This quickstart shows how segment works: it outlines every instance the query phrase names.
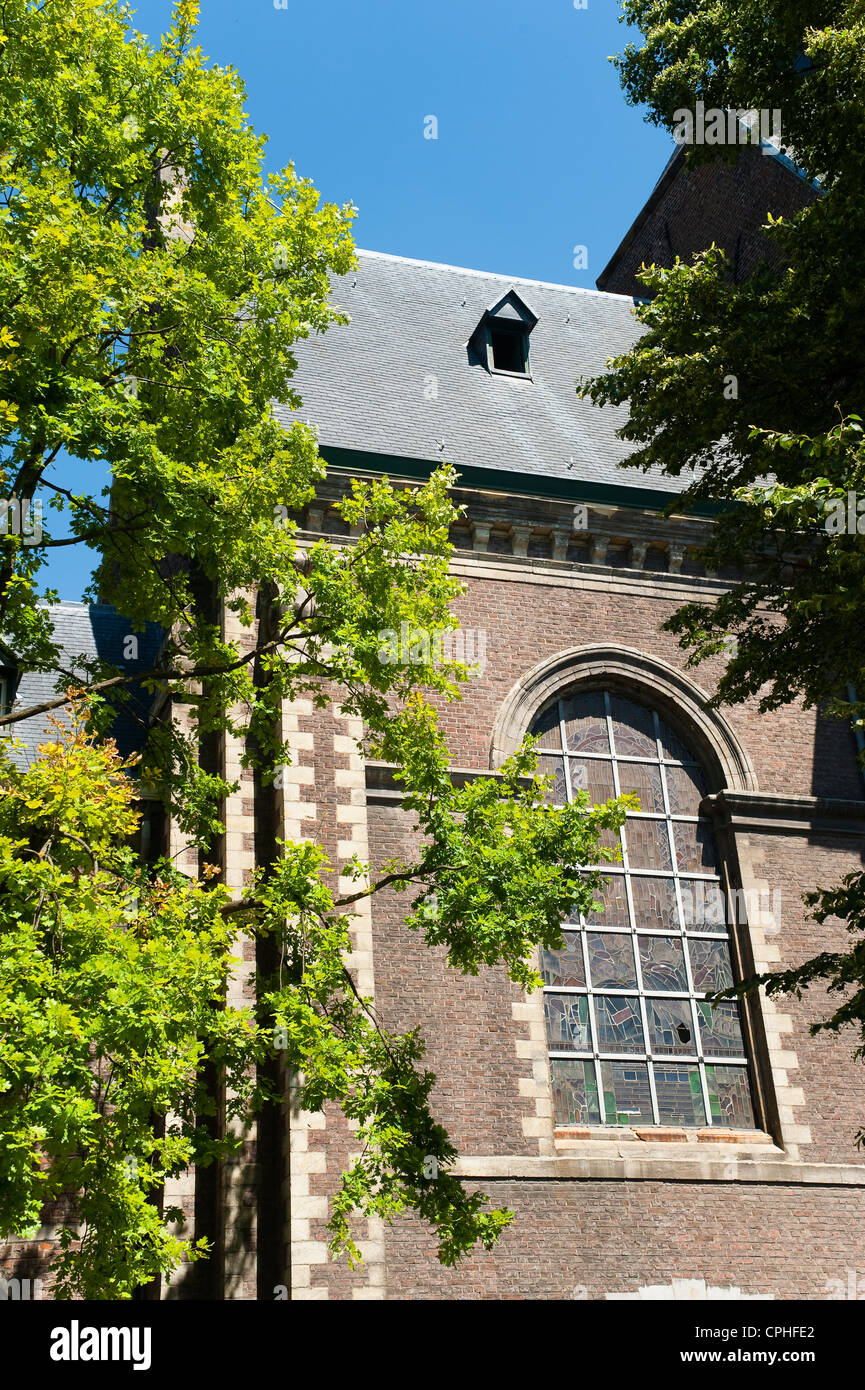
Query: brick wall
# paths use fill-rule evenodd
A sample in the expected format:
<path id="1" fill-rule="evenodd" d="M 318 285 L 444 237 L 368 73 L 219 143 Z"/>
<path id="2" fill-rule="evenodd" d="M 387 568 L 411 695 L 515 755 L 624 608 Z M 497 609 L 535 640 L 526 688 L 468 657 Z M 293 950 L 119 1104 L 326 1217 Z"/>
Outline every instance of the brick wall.
<path id="1" fill-rule="evenodd" d="M 492 1253 L 481 1252 L 450 1271 L 437 1265 L 434 1243 L 413 1219 L 396 1222 L 388 1238 L 389 1299 L 603 1299 L 609 1294 L 636 1294 L 641 1287 L 669 1285 L 675 1279 L 703 1280 L 717 1289 L 739 1288 L 743 1294 L 810 1299 L 837 1297 L 836 1280 L 849 1287 L 848 1270 L 865 1277 L 865 1253 L 861 1233 L 865 1204 L 861 1189 L 629 1182 L 484 1182 L 491 1203 L 514 1210 L 516 1218 Z"/>
<path id="2" fill-rule="evenodd" d="M 642 264 L 670 267 L 677 256 L 686 262 L 713 243 L 727 250 L 735 279 L 744 280 L 761 260 L 774 258 L 774 250 L 759 230 L 770 210 L 775 216 L 788 216 L 812 202 L 816 195 L 811 186 L 775 158 L 746 148 L 733 166 L 720 162 L 697 166 L 687 173 L 681 160 L 646 205 L 644 220 L 634 226 L 597 282 L 601 290 L 645 298 L 648 289 L 635 276 Z"/>
<path id="3" fill-rule="evenodd" d="M 799 1060 L 796 1084 L 802 1088 L 806 1102 L 804 1111 L 812 1142 L 799 1145 L 803 1161 L 826 1163 L 863 1163 L 863 1154 L 854 1144 L 855 1135 L 865 1124 L 865 1062 L 850 1060 L 857 1041 L 854 1029 L 843 1029 L 838 1035 L 826 1031 L 811 1037 L 809 1025 L 829 1017 L 840 1005 L 842 997 L 817 984 L 808 989 L 801 1000 L 782 999 L 782 1006 L 794 1022 L 788 1044 Z M 848 950 L 852 944 L 843 924 L 832 918 L 820 927 L 807 919 L 801 903 L 801 895 L 817 886 L 830 887 L 838 883 L 845 872 L 863 866 L 863 847 L 861 842 L 853 846 L 827 836 L 811 836 L 805 841 L 792 836 L 762 836 L 763 874 L 782 887 L 782 928 L 778 941 L 780 956 L 778 968 L 791 968 L 821 951 Z"/>
<path id="4" fill-rule="evenodd" d="M 438 1077 L 433 1097 L 434 1112 L 460 1151 L 477 1154 L 538 1154 L 537 1140 L 524 1135 L 521 1121 L 534 1115 L 533 1101 L 520 1095 L 520 1078 L 531 1077 L 531 1067 L 517 1057 L 516 1042 L 528 1040 L 527 1026 L 512 1019 L 512 1005 L 522 1000 L 522 992 L 508 980 L 504 970 L 486 970 L 474 978 L 447 968 L 444 947 L 427 948 L 420 935 L 403 924 L 413 894 L 386 892 L 374 907 L 374 940 L 378 1010 L 387 1029 L 402 1032 L 417 1027 L 429 1047 L 428 1064 Z M 375 807 L 371 809 L 371 850 L 375 861 L 410 854 L 416 842 L 408 829 L 406 816 L 399 808 Z"/>
<path id="5" fill-rule="evenodd" d="M 734 1159 L 725 1170 L 728 1180 L 633 1180 L 620 1174 L 607 1180 L 486 1177 L 466 1179 L 518 1213 L 496 1252 L 476 1255 L 452 1272 L 437 1265 L 433 1239 L 412 1220 L 401 1220 L 385 1233 L 387 1297 L 393 1299 L 603 1298 L 688 1279 L 754 1296 L 825 1298 L 865 1273 L 865 1240 L 861 1233 L 864 1188 L 850 1172 L 813 1165 L 862 1165 L 852 1140 L 865 1112 L 865 1072 L 852 1058 L 853 1034 L 811 1038 L 808 1025 L 827 1011 L 822 990 L 798 1002 L 782 998 L 766 1022 L 783 1064 L 768 1078 L 792 1116 L 785 1124 L 799 1143 L 774 1155 L 806 1165 L 796 1182 L 747 1180 Z M 467 979 L 447 969 L 441 949 L 430 950 L 403 923 L 411 895 L 388 893 L 375 900 L 373 930 L 377 1005 L 387 1028 L 419 1027 L 428 1047 L 428 1065 L 438 1076 L 432 1107 L 465 1158 L 495 1155 L 501 1171 L 555 1152 L 552 1122 L 536 1106 L 537 1084 L 522 996 L 497 969 Z M 554 581 L 486 578 L 477 564 L 457 609 L 462 625 L 487 631 L 487 670 L 464 686 L 463 700 L 442 712 L 455 765 L 488 769 L 492 728 L 502 703 L 516 681 L 543 659 L 572 646 L 614 640 L 684 669 L 684 655 L 658 625 L 682 599 L 662 594 L 647 577 L 643 593 L 599 580 Z M 723 712 L 752 761 L 760 790 L 804 798 L 818 795 L 861 800 L 863 787 L 850 730 L 796 706 L 764 716 L 750 706 Z M 768 937 L 768 959 L 786 966 L 843 942 L 843 929 L 830 923 L 819 934 L 806 921 L 800 895 L 818 882 L 833 883 L 861 861 L 861 846 L 854 837 L 752 832 L 747 840 L 759 880 L 783 895 L 778 934 Z M 415 843 L 409 816 L 374 796 L 369 807 L 369 843 L 373 863 L 411 852 Z M 353 1297 L 358 1276 L 325 1263 L 313 1277 L 329 1298 Z M 316 1191 L 331 1192 L 346 1150 L 343 1136 L 317 1138 L 329 1151 Z M 708 695 L 722 667 L 718 660 L 689 674 Z"/>

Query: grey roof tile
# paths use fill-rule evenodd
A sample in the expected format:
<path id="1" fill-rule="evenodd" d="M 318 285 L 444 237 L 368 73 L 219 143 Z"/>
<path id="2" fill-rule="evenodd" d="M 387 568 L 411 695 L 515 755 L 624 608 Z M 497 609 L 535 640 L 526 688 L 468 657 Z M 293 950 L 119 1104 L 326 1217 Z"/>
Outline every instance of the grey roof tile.
<path id="1" fill-rule="evenodd" d="M 419 460 L 446 460 L 456 465 L 673 492 L 680 486 L 661 475 L 617 468 L 632 448 L 614 435 L 627 416 L 626 408 L 599 408 L 576 397 L 577 378 L 600 372 L 609 358 L 630 348 L 640 334 L 630 297 L 521 279 L 359 250 L 359 269 L 335 281 L 332 299 L 351 316 L 351 323 L 297 344 L 298 370 L 293 382 L 304 399 L 298 417 L 318 426 L 320 445 Z M 530 337 L 531 381 L 489 374 L 482 364 L 471 365 L 466 344 L 485 311 L 513 287 L 539 320 Z M 283 406 L 276 413 L 287 422 L 296 417 Z M 423 388 L 435 377 L 437 398 Z"/>
<path id="2" fill-rule="evenodd" d="M 125 660 L 123 653 L 125 640 L 134 630 L 129 621 L 109 605 L 89 605 L 72 602 L 63 602 L 50 608 L 55 638 L 61 648 L 61 660 L 65 668 L 84 672 L 75 664 L 79 658 L 104 660 L 124 670 L 145 670 L 154 665 L 162 642 L 162 630 L 155 624 L 148 624 L 145 633 L 138 633 L 138 654 L 135 660 Z M 120 707 L 111 731 L 121 753 L 126 756 L 140 747 L 142 740 L 142 720 L 146 720 L 152 696 L 134 684 L 131 688 L 132 698 Z M 21 708 L 49 701 L 57 694 L 58 672 L 25 672 L 20 678 L 15 699 Z M 50 733 L 49 716 L 46 712 L 6 728 L 24 746 L 15 757 L 20 763 L 27 764 L 35 757 L 39 745 Z M 62 710 L 57 710 L 54 716 L 62 718 Z"/>

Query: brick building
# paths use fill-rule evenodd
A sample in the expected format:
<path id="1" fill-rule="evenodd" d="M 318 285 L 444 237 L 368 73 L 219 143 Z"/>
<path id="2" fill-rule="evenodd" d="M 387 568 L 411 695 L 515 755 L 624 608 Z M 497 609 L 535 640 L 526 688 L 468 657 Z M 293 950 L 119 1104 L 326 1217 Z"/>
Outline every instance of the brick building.
<path id="1" fill-rule="evenodd" d="M 670 158 L 652 192 L 597 281 L 599 289 L 641 298 L 648 290 L 635 276 L 643 264 L 669 268 L 677 257 L 688 264 L 695 253 L 714 244 L 726 251 L 732 276 L 737 281 L 745 280 L 762 260 L 774 261 L 775 252 L 761 232 L 768 211 L 776 217 L 790 217 L 817 197 L 819 190 L 786 154 L 767 141 L 757 145 L 745 145 L 735 162 L 714 161 L 695 165 L 687 159 L 686 147 L 679 144 Z"/>
<path id="2" fill-rule="evenodd" d="M 561 799 L 586 786 L 599 798 L 633 788 L 644 809 L 630 818 L 600 916 L 566 924 L 566 951 L 543 956 L 544 991 L 526 997 L 497 970 L 464 979 L 404 926 L 405 899 L 377 895 L 355 921 L 351 967 L 390 1029 L 421 1028 L 437 1078 L 433 1107 L 461 1152 L 457 1171 L 517 1214 L 497 1249 L 447 1271 L 436 1263 L 433 1239 L 410 1218 L 364 1231 L 365 1265 L 354 1272 L 327 1257 L 327 1207 L 353 1143 L 340 1114 L 306 1115 L 290 1106 L 264 1114 L 236 1163 L 165 1194 L 185 1208 L 188 1231 L 215 1237 L 218 1256 L 179 1275 L 163 1297 L 321 1299 L 631 1299 L 653 1297 L 833 1298 L 865 1286 L 865 1163 L 853 1140 L 862 1123 L 865 1077 L 851 1037 L 809 1036 L 809 1025 L 829 1012 L 822 990 L 778 1004 L 763 1000 L 711 1010 L 702 999 L 732 979 L 843 945 L 843 927 L 807 923 L 800 895 L 818 883 L 829 885 L 862 863 L 865 801 L 852 731 L 797 705 L 765 716 L 749 704 L 719 713 L 704 710 L 723 661 L 690 672 L 662 621 L 686 600 L 720 594 L 729 580 L 702 570 L 697 552 L 709 521 L 662 512 L 674 496 L 669 479 L 621 471 L 620 413 L 577 400 L 574 383 L 635 341 L 630 262 L 647 258 L 639 227 L 611 270 L 628 294 L 582 290 L 363 252 L 357 270 L 333 288 L 352 323 L 299 346 L 297 384 L 329 465 L 328 481 L 302 521 L 305 535 L 353 544 L 333 506 L 350 476 L 380 473 L 413 483 L 443 458 L 457 465 L 465 520 L 455 528 L 453 567 L 466 589 L 456 609 L 478 671 L 443 719 L 459 777 L 491 776 L 528 730 L 538 732 Z M 221 769 L 241 786 L 225 807 L 224 877 L 238 889 L 277 835 L 321 842 L 337 867 L 355 855 L 378 863 L 410 847 L 414 831 L 389 770 L 359 757 L 356 721 L 297 700 L 282 715 L 296 758 L 277 794 L 240 769 L 238 747 L 222 748 Z M 174 830 L 169 851 L 185 853 Z"/>

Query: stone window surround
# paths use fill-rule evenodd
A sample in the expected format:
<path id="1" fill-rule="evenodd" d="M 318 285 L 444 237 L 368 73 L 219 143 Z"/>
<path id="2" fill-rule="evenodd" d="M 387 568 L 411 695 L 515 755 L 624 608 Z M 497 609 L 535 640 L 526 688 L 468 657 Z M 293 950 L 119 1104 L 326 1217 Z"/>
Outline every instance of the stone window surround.
<path id="1" fill-rule="evenodd" d="M 703 707 L 710 696 L 670 664 L 624 645 L 608 643 L 583 645 L 564 650 L 538 664 L 518 680 L 502 704 L 492 732 L 490 767 L 496 771 L 521 743 L 530 724 L 546 702 L 567 687 L 600 688 L 604 683 L 626 695 L 642 697 L 675 727 L 684 727 L 716 785 L 715 790 L 759 791 L 752 762 L 723 715 Z"/>
<path id="2" fill-rule="evenodd" d="M 517 1042 L 518 1056 L 532 1062 L 537 1115 L 523 1129 L 539 1136 L 539 1159 L 466 1158 L 460 1161 L 466 1176 L 536 1176 L 682 1179 L 686 1180 L 840 1182 L 865 1183 L 865 1165 L 800 1163 L 799 1144 L 810 1142 L 810 1132 L 791 1113 L 805 1102 L 801 1091 L 788 1085 L 787 1072 L 798 1067 L 796 1055 L 783 1045 L 781 1035 L 793 1026 L 766 998 L 746 1000 L 743 1020 L 756 1080 L 755 1104 L 763 1127 L 760 1132 L 727 1132 L 723 1141 L 704 1132 L 624 1130 L 611 1138 L 609 1126 L 557 1130 L 553 1124 L 542 998 L 539 991 L 514 1007 L 514 1016 L 529 1025 L 530 1040 Z M 538 664 L 515 684 L 499 711 L 491 741 L 490 767 L 494 772 L 521 742 L 525 732 L 546 701 L 567 687 L 618 689 L 653 706 L 675 726 L 684 727 L 704 762 L 714 790 L 706 800 L 716 822 L 722 858 L 731 876 L 728 886 L 759 894 L 770 886 L 759 878 L 760 849 L 742 829 L 804 830 L 804 821 L 822 810 L 836 812 L 832 820 L 852 833 L 861 829 L 862 803 L 817 803 L 814 798 L 760 797 L 754 766 L 721 713 L 705 709 L 707 694 L 674 667 L 632 648 L 608 642 L 571 648 Z M 769 968 L 778 948 L 767 947 L 765 929 L 775 927 L 758 915 L 731 930 L 731 945 L 740 976 Z"/>

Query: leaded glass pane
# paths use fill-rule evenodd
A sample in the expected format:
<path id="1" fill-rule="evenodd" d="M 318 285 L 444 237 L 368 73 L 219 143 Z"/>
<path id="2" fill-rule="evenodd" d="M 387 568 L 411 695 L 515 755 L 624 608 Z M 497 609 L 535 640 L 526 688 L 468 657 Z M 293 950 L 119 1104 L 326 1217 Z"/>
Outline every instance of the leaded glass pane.
<path id="1" fill-rule="evenodd" d="M 706 780 L 701 768 L 694 766 L 688 767 L 669 767 L 665 769 L 670 811 L 674 815 L 694 816 L 698 814 L 699 806 L 707 791 Z"/>
<path id="2" fill-rule="evenodd" d="M 638 929 L 659 929 L 676 932 L 680 929 L 674 882 L 672 878 L 652 877 L 643 877 L 635 874 L 630 877 L 634 904 L 635 924 Z"/>
<path id="3" fill-rule="evenodd" d="M 746 1129 L 754 1128 L 754 1117 L 746 1067 L 706 1065 L 706 1074 L 712 1120 L 713 1124 Z"/>
<path id="4" fill-rule="evenodd" d="M 604 1097 L 604 1119 L 607 1124 L 632 1125 L 653 1123 L 653 1116 L 647 1064 L 635 1062 L 605 1061 L 601 1063 L 602 1084 Z"/>
<path id="5" fill-rule="evenodd" d="M 695 762 L 699 761 L 679 736 L 663 719 L 659 718 L 659 731 L 661 748 L 664 759 L 669 759 L 679 762 Z"/>
<path id="6" fill-rule="evenodd" d="M 726 931 L 726 900 L 720 883 L 711 881 L 682 879 L 680 885 L 683 918 L 686 930 L 693 931 Z"/>
<path id="7" fill-rule="evenodd" d="M 729 988 L 733 982 L 732 970 L 729 947 L 725 940 L 691 940 L 688 945 L 694 988 L 699 993 L 713 994 Z"/>
<path id="8" fill-rule="evenodd" d="M 717 869 L 717 857 L 714 840 L 709 823 L 705 821 L 697 822 L 674 822 L 674 833 L 676 849 L 677 867 L 680 872 L 691 872 L 712 873 Z"/>
<path id="9" fill-rule="evenodd" d="M 612 695 L 610 703 L 616 754 L 617 758 L 626 758 L 630 756 L 657 758 L 657 745 L 655 737 L 653 716 L 651 711 L 645 707 Z"/>
<path id="10" fill-rule="evenodd" d="M 628 817 L 625 828 L 630 866 L 634 868 L 664 870 L 669 871 L 672 867 L 666 820 L 645 820 Z"/>
<path id="11" fill-rule="evenodd" d="M 569 762 L 572 792 L 587 791 L 592 804 L 600 804 L 615 796 L 615 791 L 611 761 L 599 759 L 588 759 L 583 761 L 571 758 Z"/>
<path id="12" fill-rule="evenodd" d="M 646 763 L 618 762 L 618 770 L 621 794 L 632 793 L 639 796 L 641 804 L 640 809 L 645 812 L 664 812 L 660 767 Z"/>
<path id="13" fill-rule="evenodd" d="M 603 692 L 591 692 L 580 696 L 562 701 L 565 733 L 565 745 L 571 752 L 591 752 L 609 755 L 610 751 Z"/>
<path id="14" fill-rule="evenodd" d="M 552 775 L 555 779 L 554 783 L 546 790 L 544 799 L 553 805 L 565 805 L 568 800 L 563 758 L 557 757 L 541 756 L 538 760 L 538 771 L 540 775 L 547 776 Z"/>
<path id="15" fill-rule="evenodd" d="M 591 1032 L 588 1013 L 588 1001 L 586 995 L 546 993 L 544 997 L 547 1040 L 551 1051 L 592 1051 Z"/>
<path id="16" fill-rule="evenodd" d="M 754 1122 L 738 1005 L 734 999 L 710 1006 L 706 997 L 728 989 L 733 982 L 726 909 L 710 822 L 698 812 L 709 786 L 697 758 L 675 730 L 645 706 L 609 692 L 593 691 L 549 703 L 532 729 L 543 743 L 542 769 L 556 773 L 551 799 L 561 804 L 585 791 L 593 805 L 602 803 L 619 791 L 639 797 L 641 811 L 626 818 L 623 857 L 618 861 L 599 860 L 605 881 L 595 894 L 599 909 L 582 916 L 575 911 L 564 925 L 562 949 L 540 951 L 548 1041 L 551 1059 L 556 1124 L 646 1124 L 751 1127 Z M 607 831 L 600 845 L 619 848 L 619 835 Z"/>
<path id="17" fill-rule="evenodd" d="M 595 901 L 601 903 L 601 911 L 586 916 L 587 923 L 591 925 L 628 928 L 630 925 L 624 876 L 618 873 L 604 883 L 601 888 L 595 891 Z"/>
<path id="18" fill-rule="evenodd" d="M 614 988 L 636 989 L 637 981 L 632 936 L 621 934 L 602 934 L 589 931 L 587 938 L 590 977 L 593 989 Z"/>
<path id="19" fill-rule="evenodd" d="M 632 997 L 598 995 L 595 999 L 595 1005 L 598 1034 L 598 1049 L 600 1053 L 644 1052 L 643 1030 L 638 1000 Z"/>
<path id="20" fill-rule="evenodd" d="M 704 1056 L 735 1056 L 740 1057 L 744 1055 L 744 1045 L 741 1032 L 738 1003 L 733 999 L 727 999 L 713 1005 L 703 1001 L 697 1003 L 702 1041 L 702 1051 Z"/>
<path id="21" fill-rule="evenodd" d="M 558 700 L 554 700 L 536 718 L 532 726 L 532 734 L 539 739 L 538 745 L 539 749 L 561 750 L 561 742 L 559 708 Z"/>
<path id="22" fill-rule="evenodd" d="M 580 932 L 563 931 L 565 947 L 561 952 L 541 948 L 539 954 L 539 968 L 545 982 L 548 986 L 580 987 L 585 985 L 585 974 Z"/>
<path id="23" fill-rule="evenodd" d="M 649 998 L 647 1002 L 647 1015 L 650 1037 L 650 1045 L 652 1053 L 667 1054 L 697 1055 L 697 1047 L 689 1000 Z"/>
<path id="24" fill-rule="evenodd" d="M 699 1069 L 697 1065 L 675 1064 L 658 1062 L 654 1066 L 654 1073 L 660 1124 L 698 1126 L 707 1123 Z"/>
<path id="25" fill-rule="evenodd" d="M 645 990 L 684 992 L 688 990 L 682 939 L 678 937 L 643 936 L 638 938 L 643 982 Z"/>
<path id="26" fill-rule="evenodd" d="M 555 1124 L 562 1125 L 598 1124 L 601 1118 L 594 1062 L 588 1061 L 552 1058 L 550 1064 Z"/>
<path id="27" fill-rule="evenodd" d="M 618 831 L 610 829 L 603 829 L 598 838 L 599 844 L 602 848 L 611 850 L 615 852 L 615 858 L 606 862 L 619 862 L 621 854 L 621 838 Z"/>

